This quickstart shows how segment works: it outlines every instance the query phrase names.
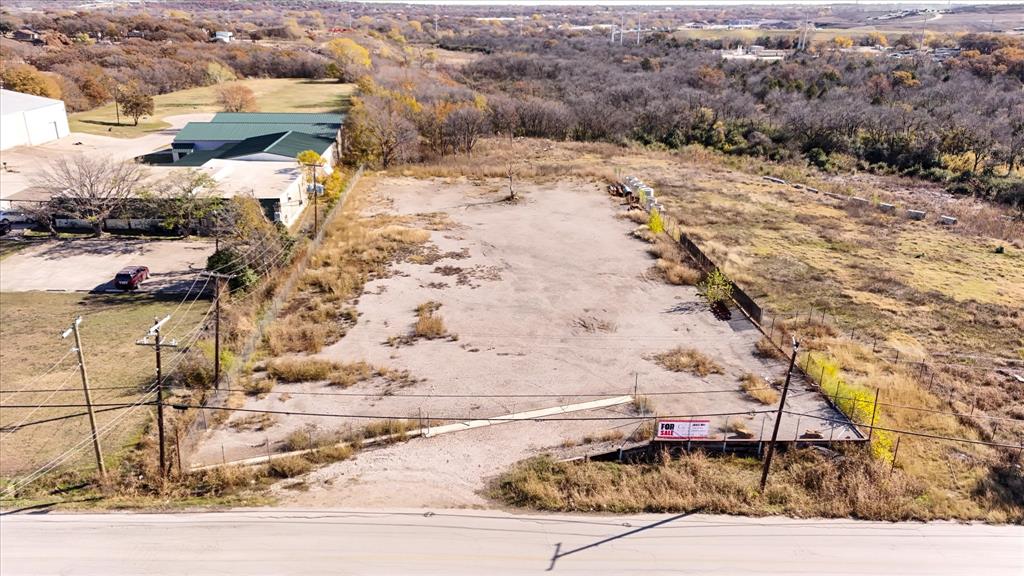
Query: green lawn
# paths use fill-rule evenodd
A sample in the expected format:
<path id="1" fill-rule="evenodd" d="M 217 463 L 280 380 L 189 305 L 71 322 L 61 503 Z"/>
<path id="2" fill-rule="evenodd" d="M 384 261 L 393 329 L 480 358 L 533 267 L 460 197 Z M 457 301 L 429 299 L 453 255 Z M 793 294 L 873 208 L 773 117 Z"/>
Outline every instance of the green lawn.
<path id="1" fill-rule="evenodd" d="M 184 339 L 206 313 L 210 302 L 203 300 L 177 307 L 178 301 L 166 301 L 139 294 L 95 295 L 68 293 L 27 292 L 0 294 L 0 388 L 4 405 L 82 404 L 83 398 L 75 354 L 67 355 L 54 371 L 46 373 L 73 345 L 72 339 L 62 340 L 60 335 L 77 315 L 82 315 L 81 335 L 94 403 L 132 403 L 139 397 L 138 388 L 114 389 L 110 387 L 137 387 L 153 377 L 155 357 L 152 348 L 134 345 L 156 318 L 174 312 L 165 335 L 169 339 Z M 87 418 L 80 417 L 0 434 L 0 476 L 15 475 L 42 465 L 87 436 Z M 128 442 L 140 434 L 151 410 L 138 408 L 103 438 L 105 457 L 112 466 Z M 11 408 L 0 410 L 0 425 L 4 426 L 80 412 L 78 408 L 43 408 L 31 413 L 32 409 Z M 92 448 L 80 450 L 68 462 L 69 467 L 92 466 Z M 99 427 L 106 424 L 122 412 L 112 411 L 96 414 Z M 28 388 L 32 390 L 61 390 L 57 392 L 10 392 Z M 168 367 L 175 357 L 172 350 L 166 357 Z"/>
<path id="2" fill-rule="evenodd" d="M 183 114 L 206 112 L 215 112 L 221 109 L 217 101 L 217 86 L 206 86 L 155 96 L 155 112 L 153 116 L 140 119 L 139 126 L 134 126 L 131 119 L 121 113 L 121 125 L 118 124 L 113 103 L 91 110 L 69 115 L 71 131 L 119 137 L 134 137 L 168 127 L 165 117 Z M 238 81 L 252 89 L 255 94 L 259 112 L 344 112 L 348 107 L 350 98 L 356 87 L 352 84 L 341 84 L 334 81 L 295 79 L 250 79 Z"/>

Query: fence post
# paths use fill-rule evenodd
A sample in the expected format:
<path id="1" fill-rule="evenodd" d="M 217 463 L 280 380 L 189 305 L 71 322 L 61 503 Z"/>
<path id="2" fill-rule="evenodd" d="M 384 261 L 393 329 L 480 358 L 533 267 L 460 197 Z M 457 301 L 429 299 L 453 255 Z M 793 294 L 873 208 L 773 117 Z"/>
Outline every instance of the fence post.
<path id="1" fill-rule="evenodd" d="M 893 457 L 891 465 L 890 474 L 892 474 L 896 465 L 896 461 L 898 454 L 901 438 L 901 436 L 898 436 L 896 445 L 893 453 Z"/>
<path id="2" fill-rule="evenodd" d="M 774 315 L 772 318 L 770 330 L 769 339 L 771 340 L 773 336 L 774 330 L 774 325 L 776 317 Z"/>
<path id="3" fill-rule="evenodd" d="M 875 397 L 872 412 L 868 439 L 870 443 L 873 436 L 873 432 L 874 428 L 879 396 L 880 389 L 876 389 Z"/>
<path id="4" fill-rule="evenodd" d="M 896 364 L 898 364 L 900 352 L 897 348 L 896 353 L 896 354 L 894 362 Z"/>

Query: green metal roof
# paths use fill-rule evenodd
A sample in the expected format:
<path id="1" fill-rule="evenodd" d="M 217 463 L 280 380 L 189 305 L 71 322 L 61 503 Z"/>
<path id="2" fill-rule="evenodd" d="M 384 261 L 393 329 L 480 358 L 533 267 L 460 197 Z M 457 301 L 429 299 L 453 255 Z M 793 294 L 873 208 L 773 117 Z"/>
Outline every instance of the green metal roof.
<path id="1" fill-rule="evenodd" d="M 222 158 L 224 153 L 232 148 L 234 144 L 229 143 L 212 150 L 198 150 L 181 157 L 177 161 L 173 162 L 173 166 L 192 167 L 200 167 L 208 161 L 215 158 Z"/>
<path id="2" fill-rule="evenodd" d="M 293 131 L 284 133 L 276 133 L 247 139 L 234 145 L 230 149 L 223 152 L 217 157 L 224 158 L 233 158 L 260 153 L 265 153 L 294 158 L 301 152 L 307 150 L 313 150 L 320 154 L 325 153 L 333 143 L 333 140 Z"/>
<path id="3" fill-rule="evenodd" d="M 270 124 L 342 124 L 344 119 L 344 114 L 324 113 L 271 113 L 249 112 L 217 112 L 211 122 L 216 123 L 237 123 Z"/>
<path id="4" fill-rule="evenodd" d="M 214 123 L 190 122 L 185 125 L 174 138 L 175 143 L 205 141 L 239 142 L 249 138 L 293 131 L 333 139 L 340 128 L 340 124 L 271 123 L 225 122 Z"/>

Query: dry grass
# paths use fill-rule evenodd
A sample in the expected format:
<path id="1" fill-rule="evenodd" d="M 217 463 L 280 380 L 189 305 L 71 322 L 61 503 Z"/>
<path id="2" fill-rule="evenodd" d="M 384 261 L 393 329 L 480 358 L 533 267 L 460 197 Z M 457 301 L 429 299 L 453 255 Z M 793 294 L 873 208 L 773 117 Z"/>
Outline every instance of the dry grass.
<path id="1" fill-rule="evenodd" d="M 656 362 L 664 368 L 674 372 L 688 372 L 703 377 L 712 374 L 724 374 L 722 367 L 707 356 L 697 350 L 678 347 L 667 352 L 659 354 L 654 357 Z"/>
<path id="2" fill-rule="evenodd" d="M 276 379 L 266 378 L 258 380 L 254 380 L 250 378 L 242 379 L 242 388 L 246 395 L 255 396 L 260 396 L 271 392 L 276 384 Z"/>
<path id="3" fill-rule="evenodd" d="M 271 460 L 267 467 L 268 475 L 275 478 L 291 478 L 302 475 L 310 471 L 313 466 L 311 462 L 300 456 L 287 456 Z"/>
<path id="4" fill-rule="evenodd" d="M 409 255 L 416 249 L 429 241 L 430 231 L 409 226 L 417 217 L 401 217 L 382 214 L 364 218 L 359 215 L 362 199 L 355 194 L 350 194 L 340 214 L 329 223 L 323 244 L 312 256 L 295 292 L 286 303 L 281 315 L 265 333 L 264 342 L 268 352 L 275 356 L 291 352 L 314 353 L 342 338 L 358 320 L 358 313 L 351 303 L 361 292 L 367 280 L 389 276 L 392 263 Z M 437 219 L 426 215 L 427 225 L 437 225 Z"/>
<path id="5" fill-rule="evenodd" d="M 419 429 L 419 423 L 417 420 L 387 419 L 369 423 L 356 433 L 356 437 L 361 439 L 382 438 L 387 438 L 388 442 L 397 442 L 406 440 L 408 431 Z"/>
<path id="6" fill-rule="evenodd" d="M 560 463 L 544 457 L 524 461 L 493 483 L 491 494 L 505 504 L 554 511 L 596 511 L 620 513 L 701 511 L 707 513 L 755 515 L 786 514 L 795 516 L 850 517 L 877 520 L 918 520 L 945 517 L 942 511 L 929 509 L 928 504 L 920 498 L 924 492 L 920 483 L 899 470 L 890 475 L 888 466 L 859 452 L 852 452 L 839 459 L 830 459 L 811 450 L 793 450 L 779 455 L 767 490 L 762 494 L 756 489 L 761 464 L 755 460 L 730 457 L 710 458 L 698 452 L 659 464 L 631 465 L 612 463 Z"/>
<path id="7" fill-rule="evenodd" d="M 699 282 L 703 276 L 701 272 L 685 264 L 670 261 L 663 259 L 658 259 L 655 265 L 667 282 L 674 285 L 695 285 Z"/>
<path id="8" fill-rule="evenodd" d="M 632 406 L 636 413 L 642 415 L 649 415 L 654 414 L 654 405 L 648 396 L 642 395 L 637 395 L 633 397 Z"/>
<path id="9" fill-rule="evenodd" d="M 263 431 L 268 429 L 276 424 L 277 420 L 276 416 L 269 414 L 254 414 L 233 420 L 229 423 L 229 427 L 237 431 Z"/>
<path id="10" fill-rule="evenodd" d="M 741 387 L 747 395 L 763 404 L 769 405 L 773 405 L 777 403 L 779 399 L 779 393 L 771 387 L 765 379 L 758 375 L 751 373 L 747 373 L 740 377 Z"/>
<path id="11" fill-rule="evenodd" d="M 762 336 L 755 344 L 755 355 L 765 358 L 786 359 L 786 355 L 781 351 L 776 346 L 767 336 Z"/>
<path id="12" fill-rule="evenodd" d="M 345 388 L 349 387 L 360 382 L 366 381 L 378 375 L 379 371 L 366 362 L 359 361 L 355 362 L 336 364 L 336 368 L 328 374 L 328 384 L 332 386 L 337 386 Z"/>
<path id="13" fill-rule="evenodd" d="M 611 430 L 595 435 L 585 435 L 580 443 L 585 444 L 600 443 L 611 442 L 616 442 L 622 440 L 624 437 L 624 433 L 619 430 Z"/>
<path id="14" fill-rule="evenodd" d="M 417 320 L 413 328 L 413 336 L 418 338 L 433 339 L 443 338 L 448 336 L 443 319 L 437 312 L 441 306 L 440 302 L 430 301 L 417 306 Z"/>
<path id="15" fill-rule="evenodd" d="M 327 380 L 338 371 L 343 370 L 343 366 L 335 362 L 314 358 L 277 358 L 267 362 L 267 374 L 271 377 L 283 382 L 301 382 Z"/>
<path id="16" fill-rule="evenodd" d="M 730 420 L 727 424 L 725 431 L 733 434 L 733 437 L 746 439 L 753 438 L 754 434 L 750 431 L 745 422 L 738 420 Z"/>

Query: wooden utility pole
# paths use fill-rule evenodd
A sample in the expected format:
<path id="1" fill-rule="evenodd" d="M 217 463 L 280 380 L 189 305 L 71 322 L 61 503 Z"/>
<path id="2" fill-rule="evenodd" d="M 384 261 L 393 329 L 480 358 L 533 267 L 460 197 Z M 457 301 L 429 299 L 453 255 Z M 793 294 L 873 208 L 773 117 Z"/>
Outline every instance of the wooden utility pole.
<path id="1" fill-rule="evenodd" d="M 794 337 L 792 343 L 793 349 L 776 417 L 774 424 L 773 432 L 766 456 L 764 461 L 760 485 L 761 493 L 765 488 L 772 460 L 774 453 L 781 420 L 787 396 L 793 369 L 799 348 L 799 344 Z"/>
<path id="2" fill-rule="evenodd" d="M 95 415 L 93 410 L 86 367 L 82 347 L 79 330 L 78 328 L 81 322 L 81 315 L 74 320 L 71 327 L 62 334 L 62 338 L 66 338 L 71 332 L 74 336 L 75 344 L 75 349 L 77 353 L 86 406 L 88 414 L 97 467 L 100 477 L 105 478 L 106 474 L 101 447 L 97 431 Z"/>
<path id="3" fill-rule="evenodd" d="M 215 296 L 215 324 L 214 363 L 214 381 L 215 389 L 219 389 L 221 374 L 221 355 L 220 350 L 221 346 L 220 329 L 220 323 L 221 307 L 220 302 L 223 289 L 223 281 L 231 278 L 233 276 L 229 274 L 206 272 L 206 276 L 216 279 Z"/>
<path id="4" fill-rule="evenodd" d="M 312 163 L 302 165 L 308 168 L 312 168 L 312 182 L 308 185 L 307 190 L 312 192 L 314 204 L 314 222 L 313 237 L 316 237 L 318 230 L 318 197 L 323 191 L 323 186 L 317 183 L 317 169 L 320 164 Z"/>
<path id="5" fill-rule="evenodd" d="M 164 343 L 162 339 L 160 329 L 172 316 L 168 315 L 162 319 L 156 320 L 146 336 L 135 344 L 154 347 L 156 362 L 156 381 L 157 403 L 159 456 L 161 475 L 165 477 L 167 472 L 166 463 L 165 430 L 163 392 L 163 383 L 161 359 L 161 348 L 166 347 L 177 348 L 176 342 Z M 155 336 L 154 344 L 148 341 L 149 336 Z"/>

